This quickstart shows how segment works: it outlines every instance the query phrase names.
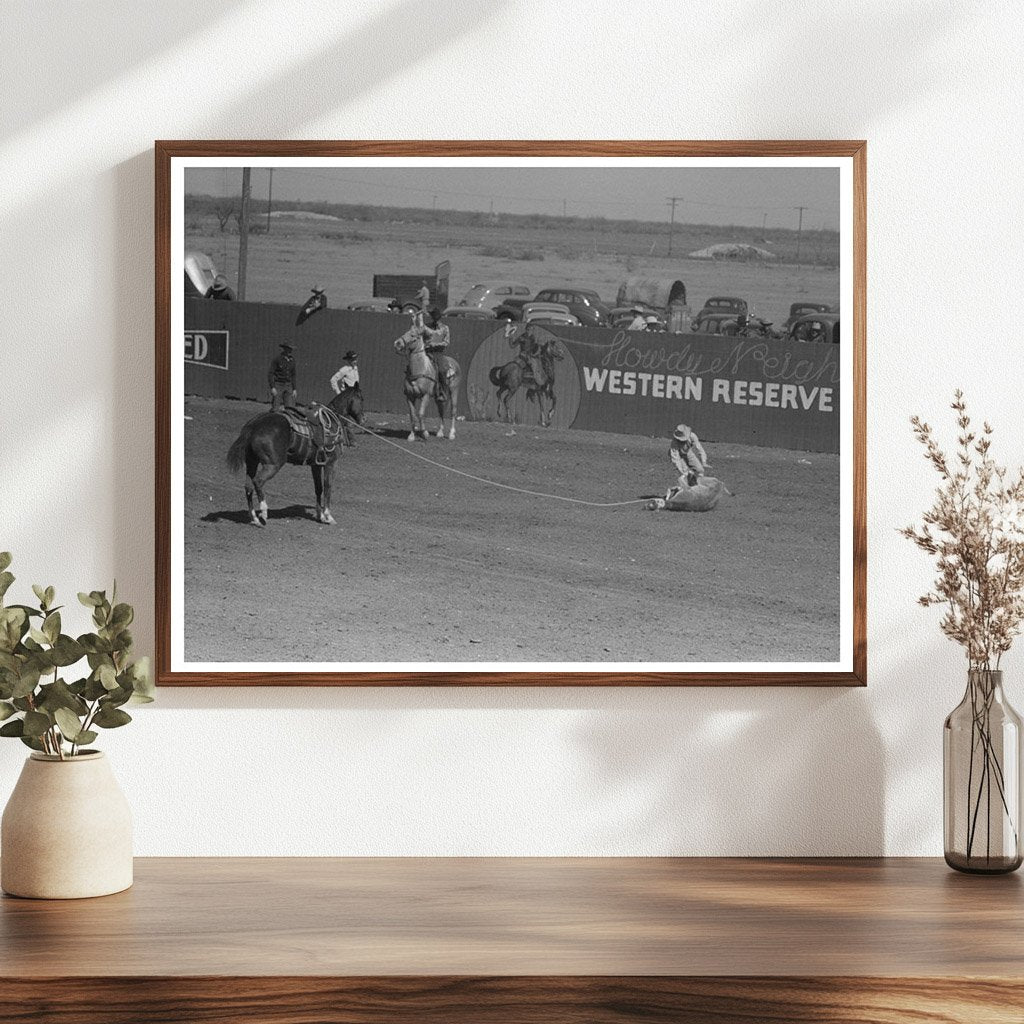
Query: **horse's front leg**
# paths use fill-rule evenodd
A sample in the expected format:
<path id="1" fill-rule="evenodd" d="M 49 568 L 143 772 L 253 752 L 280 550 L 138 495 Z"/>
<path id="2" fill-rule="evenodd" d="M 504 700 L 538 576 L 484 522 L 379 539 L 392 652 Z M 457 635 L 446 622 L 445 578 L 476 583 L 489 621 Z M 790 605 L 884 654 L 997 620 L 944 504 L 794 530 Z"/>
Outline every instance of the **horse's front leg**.
<path id="1" fill-rule="evenodd" d="M 330 511 L 330 488 L 331 476 L 329 467 L 314 463 L 311 468 L 317 504 L 317 521 L 323 524 L 334 524 L 335 521 Z"/>

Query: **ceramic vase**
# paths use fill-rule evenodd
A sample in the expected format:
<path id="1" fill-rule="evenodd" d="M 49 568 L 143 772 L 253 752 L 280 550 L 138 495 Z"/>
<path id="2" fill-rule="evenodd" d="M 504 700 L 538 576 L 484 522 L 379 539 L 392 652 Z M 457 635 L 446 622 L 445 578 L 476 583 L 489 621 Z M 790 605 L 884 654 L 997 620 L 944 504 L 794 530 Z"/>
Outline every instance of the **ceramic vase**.
<path id="1" fill-rule="evenodd" d="M 70 899 L 108 895 L 131 887 L 133 879 L 132 822 L 128 805 L 103 752 L 89 751 L 63 760 L 51 755 L 34 752 L 25 763 L 0 823 L 0 888 L 10 895 L 43 899 Z"/>

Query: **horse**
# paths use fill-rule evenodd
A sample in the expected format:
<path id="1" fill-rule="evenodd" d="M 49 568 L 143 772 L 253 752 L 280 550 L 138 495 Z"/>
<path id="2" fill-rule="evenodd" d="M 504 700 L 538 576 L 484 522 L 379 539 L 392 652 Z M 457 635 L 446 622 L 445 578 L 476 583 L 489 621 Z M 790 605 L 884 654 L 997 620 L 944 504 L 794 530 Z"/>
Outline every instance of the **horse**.
<path id="1" fill-rule="evenodd" d="M 315 410 L 324 431 L 324 463 L 317 462 L 317 450 L 312 441 L 310 425 L 303 414 L 295 409 L 260 413 L 246 423 L 227 452 L 227 466 L 235 473 L 244 465 L 246 470 L 245 491 L 252 525 L 265 526 L 268 520 L 268 509 L 264 489 L 265 484 L 286 464 L 311 466 L 317 505 L 316 521 L 325 524 L 336 523 L 330 511 L 332 473 L 339 450 L 338 441 L 343 427 L 336 415 L 325 407 L 316 405 Z"/>
<path id="2" fill-rule="evenodd" d="M 327 406 L 339 417 L 344 433 L 346 447 L 353 447 L 354 443 L 351 423 L 354 422 L 361 427 L 363 418 L 363 400 L 361 389 L 357 387 L 348 388 L 333 397 Z"/>
<path id="3" fill-rule="evenodd" d="M 461 381 L 461 369 L 457 361 L 446 355 L 437 356 L 438 367 L 446 380 L 446 395 L 439 396 L 437 374 L 434 364 L 427 352 L 424 330 L 415 325 L 395 341 L 393 346 L 396 353 L 407 356 L 407 364 L 403 391 L 408 403 L 411 424 L 408 440 L 414 442 L 419 434 L 425 441 L 428 434 L 423 422 L 428 399 L 433 398 L 441 420 L 436 436 L 454 440 L 458 388 Z M 442 335 L 441 344 L 448 345 L 448 328 L 443 324 L 439 329 Z M 445 430 L 445 419 L 449 420 L 449 429 Z"/>
<path id="4" fill-rule="evenodd" d="M 552 418 L 557 401 L 554 389 L 555 375 L 554 361 L 564 359 L 558 348 L 557 340 L 551 339 L 538 345 L 535 350 L 535 358 L 539 364 L 539 371 L 534 363 L 533 384 L 527 383 L 527 399 L 536 401 L 540 410 L 541 426 L 546 428 L 551 426 Z"/>
<path id="5" fill-rule="evenodd" d="M 509 345 L 520 349 L 519 355 L 511 362 L 492 368 L 489 374 L 490 381 L 497 389 L 496 395 L 499 405 L 499 413 L 503 408 L 506 421 L 512 424 L 514 417 L 511 405 L 512 398 L 525 383 L 527 390 L 527 400 L 536 401 L 540 410 L 541 426 L 548 427 L 551 423 L 551 416 L 556 404 L 554 389 L 554 360 L 563 358 L 554 339 L 541 343 L 536 340 L 528 327 L 525 333 L 516 337 L 509 333 Z"/>

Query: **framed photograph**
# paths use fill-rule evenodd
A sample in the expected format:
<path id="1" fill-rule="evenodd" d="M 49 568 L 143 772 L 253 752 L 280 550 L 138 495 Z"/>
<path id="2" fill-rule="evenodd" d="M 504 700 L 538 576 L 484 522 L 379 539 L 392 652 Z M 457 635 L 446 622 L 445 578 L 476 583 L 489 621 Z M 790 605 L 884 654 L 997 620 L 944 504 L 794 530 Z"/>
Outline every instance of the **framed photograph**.
<path id="1" fill-rule="evenodd" d="M 158 683 L 169 685 L 865 685 L 865 143 L 857 141 L 739 142 L 191 142 L 156 143 L 156 534 Z"/>

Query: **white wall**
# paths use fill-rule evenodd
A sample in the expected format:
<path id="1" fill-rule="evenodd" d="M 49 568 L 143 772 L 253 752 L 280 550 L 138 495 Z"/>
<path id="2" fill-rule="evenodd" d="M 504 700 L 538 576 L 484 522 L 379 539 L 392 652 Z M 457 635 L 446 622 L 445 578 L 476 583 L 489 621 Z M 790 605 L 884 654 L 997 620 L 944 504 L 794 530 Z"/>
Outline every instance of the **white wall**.
<path id="1" fill-rule="evenodd" d="M 153 644 L 153 338 L 152 140 L 158 138 L 865 138 L 869 140 L 869 688 L 775 690 L 169 689 L 128 728 L 104 738 L 135 810 L 140 854 L 940 854 L 941 721 L 961 695 L 962 658 L 913 599 L 930 577 L 924 558 L 895 534 L 928 501 L 933 482 L 907 428 L 912 411 L 948 425 L 943 409 L 957 384 L 997 429 L 998 452 L 1010 463 L 1024 459 L 1019 342 L 1003 309 L 1018 306 L 1022 282 L 1022 46 L 1024 19 L 1013 2 L 763 3 L 753 0 L 592 4 L 588 21 L 553 0 L 349 0 L 348 4 L 287 2 L 35 3 L 0 4 L 0 267 L 2 271 L 0 546 L 14 551 L 17 585 L 51 581 L 68 596 L 116 578 L 140 611 L 139 646 Z M 13 785 L 25 750 L 13 740 L 0 745 L 0 804 Z M 1009 657 L 1010 695 L 1024 709 L 1024 665 L 1019 651 Z"/>

